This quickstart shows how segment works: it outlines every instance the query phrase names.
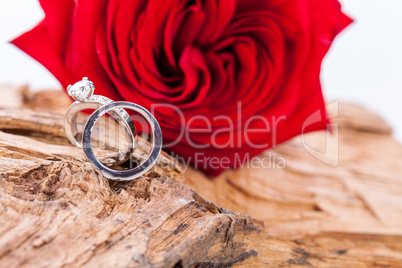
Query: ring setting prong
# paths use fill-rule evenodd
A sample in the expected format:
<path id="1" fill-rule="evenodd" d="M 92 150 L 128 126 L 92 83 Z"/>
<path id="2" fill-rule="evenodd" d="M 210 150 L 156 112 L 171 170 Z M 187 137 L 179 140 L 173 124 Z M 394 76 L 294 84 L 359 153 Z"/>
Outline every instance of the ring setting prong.
<path id="1" fill-rule="evenodd" d="M 89 100 L 92 96 L 94 92 L 95 87 L 93 83 L 89 81 L 87 77 L 82 77 L 84 78 L 80 81 L 71 86 L 71 85 L 67 87 L 67 91 L 68 93 L 74 100 L 79 101 L 85 101 Z"/>

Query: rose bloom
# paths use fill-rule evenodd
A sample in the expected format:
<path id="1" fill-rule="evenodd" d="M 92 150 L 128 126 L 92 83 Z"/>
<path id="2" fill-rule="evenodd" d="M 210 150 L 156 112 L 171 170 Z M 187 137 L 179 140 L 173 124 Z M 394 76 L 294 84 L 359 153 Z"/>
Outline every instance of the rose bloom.
<path id="1" fill-rule="evenodd" d="M 339 1 L 333 0 L 109 0 L 41 0 L 46 17 L 34 28 L 11 42 L 42 64 L 58 79 L 64 88 L 86 76 L 97 85 L 96 93 L 117 100 L 125 100 L 137 103 L 152 111 L 160 124 L 167 149 L 187 158 L 192 163 L 210 175 L 217 175 L 228 166 L 234 167 L 236 157 L 254 156 L 266 149 L 304 132 L 326 129 L 328 122 L 319 78 L 321 62 L 337 34 L 352 21 L 341 12 Z M 228 165 L 219 167 L 201 162 L 215 157 L 229 159 Z M 319 110 L 320 120 L 306 127 L 303 122 Z"/>

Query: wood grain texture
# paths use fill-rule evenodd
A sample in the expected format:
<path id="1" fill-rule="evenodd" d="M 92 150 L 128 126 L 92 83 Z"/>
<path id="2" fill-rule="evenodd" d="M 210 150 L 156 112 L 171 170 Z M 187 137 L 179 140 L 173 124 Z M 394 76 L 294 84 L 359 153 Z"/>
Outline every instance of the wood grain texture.
<path id="1" fill-rule="evenodd" d="M 208 178 L 198 171 L 177 163 L 166 152 L 161 156 L 156 167 L 136 182 L 119 183 L 108 181 L 87 162 L 80 149 L 70 145 L 63 135 L 63 115 L 70 103 L 63 93 L 56 91 L 32 93 L 26 88 L 0 87 L 0 123 L 0 267 L 3 267 L 281 267 L 402 267 L 402 168 L 399 163 L 402 155 L 401 145 L 392 139 L 390 127 L 376 115 L 357 106 L 340 104 L 338 117 L 333 120 L 340 128 L 327 138 L 325 133 L 305 134 L 303 147 L 300 136 L 260 156 L 286 159 L 285 168 L 246 168 L 226 172 L 216 178 Z M 112 150 L 97 150 L 106 163 L 113 163 L 116 153 Z M 146 146 L 136 156 L 138 162 L 145 157 Z M 329 154 L 320 154 L 325 148 Z"/>

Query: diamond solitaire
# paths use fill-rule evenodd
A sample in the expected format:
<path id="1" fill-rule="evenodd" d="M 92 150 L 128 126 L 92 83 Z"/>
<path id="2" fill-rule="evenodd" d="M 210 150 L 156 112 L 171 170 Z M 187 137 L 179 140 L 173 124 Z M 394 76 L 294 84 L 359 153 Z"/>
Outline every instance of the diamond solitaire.
<path id="1" fill-rule="evenodd" d="M 68 93 L 74 100 L 79 101 L 85 101 L 89 100 L 92 96 L 94 92 L 95 87 L 93 83 L 89 81 L 87 77 L 84 77 L 81 81 L 77 82 L 73 85 L 71 86 L 70 84 L 67 88 Z"/>

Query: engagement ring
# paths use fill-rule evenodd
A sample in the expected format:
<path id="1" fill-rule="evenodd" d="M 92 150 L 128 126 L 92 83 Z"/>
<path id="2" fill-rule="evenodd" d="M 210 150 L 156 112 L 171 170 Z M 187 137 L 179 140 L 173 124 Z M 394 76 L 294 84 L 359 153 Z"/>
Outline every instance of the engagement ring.
<path id="1" fill-rule="evenodd" d="M 96 110 L 103 105 L 114 102 L 112 100 L 106 97 L 98 95 L 93 95 L 95 88 L 94 84 L 85 77 L 81 80 L 73 85 L 68 86 L 67 90 L 68 94 L 76 101 L 69 107 L 65 117 L 65 133 L 68 140 L 74 145 L 81 148 L 81 135 L 77 129 L 77 116 L 79 112 L 88 109 Z M 116 109 L 108 112 L 124 129 L 130 140 L 130 152 L 133 152 L 136 144 L 136 131 L 135 126 L 129 114 L 123 109 Z"/>
<path id="2" fill-rule="evenodd" d="M 65 123 L 65 132 L 68 139 L 74 146 L 82 147 L 86 158 L 109 179 L 119 181 L 126 181 L 135 179 L 143 175 L 153 167 L 157 160 L 162 148 L 162 133 L 159 124 L 153 115 L 142 106 L 129 102 L 115 102 L 110 99 L 103 96 L 93 95 L 95 88 L 94 84 L 85 77 L 82 80 L 67 88 L 67 92 L 75 101 L 69 108 L 66 114 Z M 152 137 L 151 150 L 146 160 L 134 168 L 127 170 L 114 170 L 103 165 L 96 157 L 93 151 L 91 140 L 92 131 L 99 118 L 108 113 L 123 127 L 130 140 L 130 150 L 127 155 L 131 156 L 137 141 L 137 135 L 135 126 L 130 116 L 124 109 L 129 109 L 134 111 L 143 116 L 151 127 Z M 87 118 L 82 135 L 82 141 L 77 129 L 77 117 L 78 113 L 87 109 L 94 109 L 95 111 Z M 129 159 L 125 157 L 124 161 Z"/>

